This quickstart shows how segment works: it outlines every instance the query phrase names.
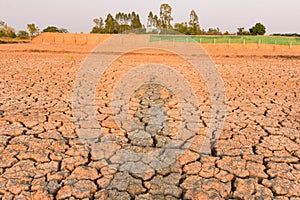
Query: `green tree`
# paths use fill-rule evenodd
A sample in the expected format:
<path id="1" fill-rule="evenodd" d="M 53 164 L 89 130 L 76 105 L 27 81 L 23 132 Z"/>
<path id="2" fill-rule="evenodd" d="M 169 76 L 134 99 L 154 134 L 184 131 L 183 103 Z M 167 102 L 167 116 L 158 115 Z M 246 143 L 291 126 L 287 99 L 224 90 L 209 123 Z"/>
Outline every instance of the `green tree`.
<path id="1" fill-rule="evenodd" d="M 147 28 L 152 29 L 153 28 L 155 23 L 154 20 L 154 16 L 151 10 L 148 15 L 147 22 Z"/>
<path id="2" fill-rule="evenodd" d="M 42 31 L 43 32 L 53 32 L 64 33 L 68 33 L 68 30 L 64 28 L 60 28 L 53 26 L 49 26 Z"/>
<path id="3" fill-rule="evenodd" d="M 175 23 L 174 26 L 174 30 L 181 33 L 186 35 L 190 35 L 190 33 L 191 35 L 190 30 L 188 26 L 187 22 L 183 22 L 179 23 Z"/>
<path id="4" fill-rule="evenodd" d="M 157 15 L 154 15 L 154 27 L 156 27 L 159 31 L 161 28 L 161 21 Z"/>
<path id="5" fill-rule="evenodd" d="M 160 14 L 161 28 L 166 29 L 172 29 L 171 21 L 173 20 L 171 13 L 172 15 L 172 7 L 168 4 L 161 4 L 160 9 Z"/>
<path id="6" fill-rule="evenodd" d="M 252 35 L 264 35 L 266 32 L 266 28 L 263 24 L 259 23 L 256 23 L 253 27 L 249 29 L 249 31 L 251 34 Z"/>
<path id="7" fill-rule="evenodd" d="M 247 31 L 246 31 L 244 27 L 242 27 L 238 28 L 237 36 L 238 35 L 249 35 L 251 34 Z"/>
<path id="8" fill-rule="evenodd" d="M 95 25 L 92 29 L 91 33 L 104 33 L 104 25 L 103 18 L 101 17 L 97 18 L 96 18 L 92 21 L 96 24 Z"/>
<path id="9" fill-rule="evenodd" d="M 5 22 L 0 20 L 0 37 L 4 37 L 5 34 L 2 28 L 4 26 Z"/>
<path id="10" fill-rule="evenodd" d="M 97 18 L 96 18 L 92 21 L 94 22 L 96 27 L 103 28 L 104 25 L 103 18 L 101 17 Z"/>
<path id="11" fill-rule="evenodd" d="M 37 36 L 39 32 L 39 28 L 37 27 L 36 26 L 36 25 L 32 23 L 33 24 L 27 24 L 27 28 L 29 32 L 30 39 L 31 39 L 36 36 Z"/>
<path id="12" fill-rule="evenodd" d="M 131 25 L 132 29 L 138 29 L 142 28 L 142 23 L 141 25 L 139 14 L 137 14 L 134 12 L 132 12 L 131 17 Z"/>
<path id="13" fill-rule="evenodd" d="M 59 32 L 59 29 L 57 27 L 53 26 L 49 26 L 42 31 L 43 32 Z"/>
<path id="14" fill-rule="evenodd" d="M 148 31 L 154 33 L 158 33 L 160 23 L 159 22 L 158 16 L 153 14 L 151 10 L 148 15 L 147 23 L 147 27 Z"/>
<path id="15" fill-rule="evenodd" d="M 219 28 L 209 28 L 207 32 L 204 34 L 211 35 L 222 35 L 222 33 Z"/>
<path id="16" fill-rule="evenodd" d="M 200 27 L 199 20 L 198 16 L 194 10 L 192 10 L 190 14 L 190 22 L 189 20 L 190 32 L 193 36 L 194 35 L 200 34 Z"/>
<path id="17" fill-rule="evenodd" d="M 123 32 L 129 30 L 133 29 L 132 28 L 132 22 L 133 18 L 131 14 L 129 13 L 127 13 L 129 14 L 120 12 L 116 14 L 115 19 L 119 25 L 119 32 Z M 135 13 L 134 12 L 134 17 L 136 17 Z"/>
<path id="18" fill-rule="evenodd" d="M 1 29 L 0 30 L 0 37 L 4 37 L 5 35 L 4 31 Z"/>
<path id="19" fill-rule="evenodd" d="M 23 39 L 29 39 L 30 37 L 29 38 L 29 33 L 28 32 L 24 30 L 20 30 L 17 35 L 18 38 Z"/>
<path id="20" fill-rule="evenodd" d="M 68 30 L 64 28 L 60 28 L 59 31 L 59 33 L 68 33 Z"/>
<path id="21" fill-rule="evenodd" d="M 111 14 L 108 14 L 106 19 L 105 22 L 105 32 L 108 33 L 118 33 L 119 28 L 119 24 L 117 22 L 113 17 Z"/>
<path id="22" fill-rule="evenodd" d="M 126 26 L 126 22 L 128 22 L 128 20 L 126 20 L 127 16 L 127 14 L 126 13 L 122 13 L 120 12 L 116 14 L 115 19 L 119 25 L 119 32 L 126 31 L 128 29 L 130 28 Z"/>
<path id="23" fill-rule="evenodd" d="M 3 37 L 15 38 L 16 36 L 16 34 L 14 28 L 11 27 L 4 23 L 2 23 L 1 27 L 2 25 L 1 31 L 2 29 L 1 33 L 2 31 L 2 37 L 5 36 Z"/>

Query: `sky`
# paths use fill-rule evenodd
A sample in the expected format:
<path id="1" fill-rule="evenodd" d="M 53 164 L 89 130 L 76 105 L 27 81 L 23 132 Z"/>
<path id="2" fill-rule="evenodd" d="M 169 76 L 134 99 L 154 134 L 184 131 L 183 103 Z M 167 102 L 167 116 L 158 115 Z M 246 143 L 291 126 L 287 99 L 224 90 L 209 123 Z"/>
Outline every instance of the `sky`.
<path id="1" fill-rule="evenodd" d="M 69 32 L 86 33 L 90 32 L 93 26 L 93 19 L 101 16 L 105 19 L 108 13 L 115 15 L 118 11 L 127 13 L 133 11 L 137 12 L 140 16 L 142 23 L 146 25 L 149 11 L 153 11 L 155 14 L 159 14 L 159 8 L 162 3 L 168 3 L 172 8 L 172 15 L 175 20 L 171 23 L 189 21 L 189 14 L 193 8 L 199 16 L 201 28 L 207 29 L 211 27 L 219 27 L 223 32 L 228 31 L 232 33 L 237 32 L 237 27 L 244 27 L 247 29 L 251 28 L 255 23 L 260 22 L 266 26 L 267 30 L 267 34 L 278 33 L 300 33 L 300 0 L 252 0 L 248 1 L 238 0 L 167 0 L 102 0 L 9 0 L 0 0 L 0 20 L 5 22 L 17 30 L 25 30 L 28 23 L 35 23 L 41 30 L 50 25 L 68 29 Z"/>

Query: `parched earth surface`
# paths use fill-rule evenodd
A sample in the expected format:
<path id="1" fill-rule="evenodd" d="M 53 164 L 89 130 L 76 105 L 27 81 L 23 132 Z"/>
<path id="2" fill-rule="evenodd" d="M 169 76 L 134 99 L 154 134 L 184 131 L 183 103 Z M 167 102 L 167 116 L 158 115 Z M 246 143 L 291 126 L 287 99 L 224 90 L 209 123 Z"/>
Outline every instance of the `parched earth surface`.
<path id="1" fill-rule="evenodd" d="M 93 152 L 80 137 L 75 125 L 72 101 L 74 86 L 78 70 L 94 46 L 82 45 L 17 44 L 19 45 L 0 45 L 0 199 L 164 199 L 300 199 L 300 82 L 300 48 L 263 46 L 259 49 L 255 46 L 203 45 L 206 50 L 215 62 L 220 75 L 223 79 L 226 92 L 226 114 L 225 123 L 219 137 L 209 154 L 201 154 L 199 148 L 205 137 L 205 133 L 209 127 L 211 102 L 205 83 L 197 72 L 182 58 L 169 52 L 155 49 L 145 49 L 128 53 L 117 59 L 104 73 L 98 83 L 95 98 L 98 122 L 101 126 L 106 148 L 112 150 L 111 154 Z M 155 153 L 148 153 L 169 143 L 180 133 L 178 127 L 182 120 L 177 97 L 167 88 L 151 80 L 139 88 L 132 94 L 129 105 L 129 110 L 135 126 L 128 129 L 121 127 L 114 121 L 111 102 L 113 89 L 127 72 L 146 61 L 153 63 L 167 65 L 177 70 L 190 84 L 199 102 L 199 118 L 197 131 L 187 125 L 185 129 L 194 131 L 193 140 L 178 159 L 159 168 L 153 166 L 148 162 Z M 131 154 L 121 153 L 129 150 Z"/>

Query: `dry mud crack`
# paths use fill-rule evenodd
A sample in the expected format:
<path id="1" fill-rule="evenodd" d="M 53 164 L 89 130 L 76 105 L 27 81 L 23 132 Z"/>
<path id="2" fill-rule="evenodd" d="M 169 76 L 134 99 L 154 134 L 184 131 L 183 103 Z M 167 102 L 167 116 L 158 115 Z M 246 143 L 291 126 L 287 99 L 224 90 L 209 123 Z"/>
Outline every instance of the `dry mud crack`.
<path id="1" fill-rule="evenodd" d="M 147 168 L 147 162 L 137 154 L 127 159 L 126 165 L 120 165 L 122 157 L 115 154 L 106 159 L 100 159 L 92 154 L 78 135 L 72 110 L 72 92 L 77 73 L 81 64 L 95 46 L 20 44 L 18 45 L 0 45 L 0 64 L 0 199 L 134 199 L 138 200 L 155 199 L 287 199 L 295 200 L 300 198 L 300 82 L 300 50 L 297 46 L 292 49 L 279 48 L 275 50 L 267 47 L 259 49 L 251 46 L 217 46 L 209 45 L 203 46 L 215 62 L 226 87 L 227 106 L 225 123 L 219 138 L 214 145 L 212 153 L 208 155 L 199 154 L 199 148 L 204 138 L 203 132 L 208 128 L 210 117 L 210 100 L 204 82 L 180 57 L 157 50 L 142 50 L 127 54 L 115 61 L 99 80 L 96 95 L 97 117 L 107 141 L 114 139 L 120 143 L 113 148 L 139 153 L 163 146 L 172 140 L 181 119 L 176 97 L 169 91 L 151 82 L 140 88 L 132 97 L 129 107 L 137 126 L 132 132 L 123 132 L 113 119 L 110 102 L 112 87 L 125 72 L 146 59 L 150 59 L 155 63 L 162 63 L 178 69 L 190 82 L 200 103 L 199 129 L 194 141 L 178 160 L 166 167 L 141 173 L 134 168 Z M 153 117 L 160 115 L 163 108 L 168 118 L 159 126 L 151 126 Z"/>

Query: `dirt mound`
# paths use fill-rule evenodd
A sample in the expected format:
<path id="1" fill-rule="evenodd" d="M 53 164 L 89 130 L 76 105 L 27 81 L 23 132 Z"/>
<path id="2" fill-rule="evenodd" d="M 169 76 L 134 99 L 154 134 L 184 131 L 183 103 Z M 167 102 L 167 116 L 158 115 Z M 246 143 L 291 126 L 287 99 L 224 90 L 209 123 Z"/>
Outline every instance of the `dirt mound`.
<path id="1" fill-rule="evenodd" d="M 81 34 L 61 33 L 42 33 L 42 34 L 32 40 L 32 43 L 37 44 L 57 44 L 86 45 L 93 45 L 98 44 L 102 42 L 108 38 L 112 36 L 113 35 L 107 34 Z"/>

